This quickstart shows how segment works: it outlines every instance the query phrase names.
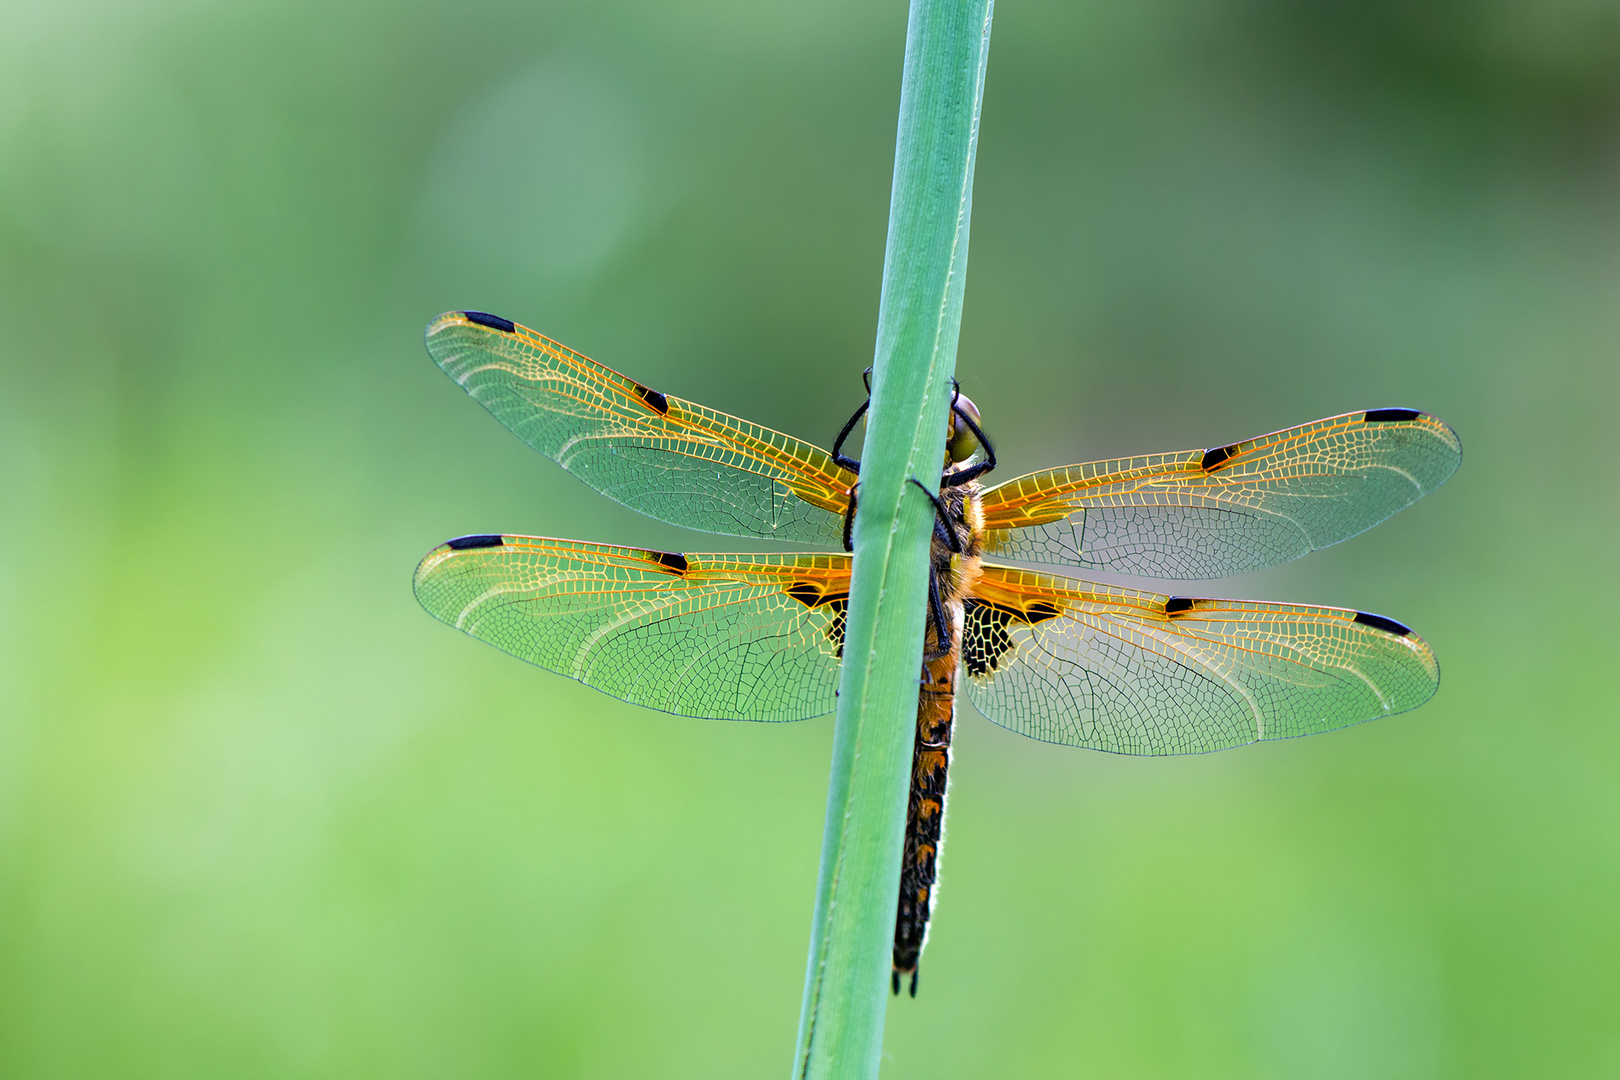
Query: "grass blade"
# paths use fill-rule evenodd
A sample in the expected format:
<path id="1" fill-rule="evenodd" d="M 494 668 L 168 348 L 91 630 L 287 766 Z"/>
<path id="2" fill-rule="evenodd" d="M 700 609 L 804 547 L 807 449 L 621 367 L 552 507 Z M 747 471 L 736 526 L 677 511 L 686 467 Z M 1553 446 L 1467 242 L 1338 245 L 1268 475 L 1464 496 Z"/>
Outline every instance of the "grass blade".
<path id="1" fill-rule="evenodd" d="M 974 159 L 991 24 L 992 0 L 913 0 L 909 15 L 888 235 L 878 325 L 872 404 L 864 446 L 854 562 L 823 847 L 794 1075 L 811 1078 L 877 1076 L 888 991 L 889 959 L 922 651 L 932 507 L 908 481 L 913 475 L 933 489 L 939 479 L 965 283 Z"/>

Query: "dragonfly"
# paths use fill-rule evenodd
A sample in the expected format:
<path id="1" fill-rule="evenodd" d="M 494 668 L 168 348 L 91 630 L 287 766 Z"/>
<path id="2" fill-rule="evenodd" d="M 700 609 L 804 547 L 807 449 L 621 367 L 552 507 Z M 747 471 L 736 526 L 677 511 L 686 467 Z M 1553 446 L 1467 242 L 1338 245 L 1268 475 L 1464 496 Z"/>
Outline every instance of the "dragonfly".
<path id="1" fill-rule="evenodd" d="M 1414 408 L 1357 410 L 1223 446 L 1062 466 L 984 487 L 997 461 L 977 406 L 958 391 L 953 397 L 939 484 L 917 483 L 936 510 L 917 719 L 897 898 L 891 986 L 917 992 L 917 973 L 933 910 L 957 699 L 961 691 L 989 721 L 1041 741 L 1129 755 L 1193 754 L 1321 732 L 1414 709 L 1436 693 L 1440 671 L 1432 648 L 1406 625 L 1383 615 L 1342 608 L 1159 594 L 990 560 L 1182 581 L 1225 577 L 1284 563 L 1363 532 L 1442 485 L 1461 463 L 1460 439 L 1444 421 Z M 423 558 L 414 575 L 415 597 L 436 618 L 523 660 L 628 702 L 690 718 L 793 722 L 834 711 L 852 568 L 849 531 L 858 507 L 859 462 L 841 453 L 866 405 L 840 431 L 832 451 L 643 385 L 522 325 L 480 311 L 449 311 L 426 327 L 426 348 L 441 368 L 513 434 L 604 495 L 679 527 L 835 549 L 751 554 L 672 552 L 524 535 L 468 535 L 446 541 Z"/>

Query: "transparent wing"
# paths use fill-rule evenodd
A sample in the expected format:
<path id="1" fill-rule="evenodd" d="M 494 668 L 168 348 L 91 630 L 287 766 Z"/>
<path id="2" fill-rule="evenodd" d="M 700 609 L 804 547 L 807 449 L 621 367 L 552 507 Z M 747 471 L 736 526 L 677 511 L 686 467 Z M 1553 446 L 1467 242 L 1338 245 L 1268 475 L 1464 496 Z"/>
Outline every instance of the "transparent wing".
<path id="1" fill-rule="evenodd" d="M 855 479 L 837 468 L 825 450 L 763 427 L 650 389 L 527 328 L 479 312 L 451 312 L 437 318 L 426 330 L 426 346 L 435 361 L 509 430 L 597 490 L 641 512 L 678 525 L 723 534 L 839 545 L 849 485 Z"/>
<path id="2" fill-rule="evenodd" d="M 1194 579 L 1226 576 L 1283 563 L 1355 535 L 1382 521 L 1443 484 L 1461 463 L 1460 443 L 1455 433 L 1438 418 L 1409 409 L 1385 409 L 1345 414 L 1224 447 L 1069 466 L 1017 478 L 983 493 L 987 551 L 1008 558 L 1163 578 Z"/>
<path id="3" fill-rule="evenodd" d="M 850 570 L 849 557 L 829 554 L 687 555 L 523 536 L 472 536 L 450 541 L 431 552 L 418 566 L 413 587 L 420 604 L 437 618 L 530 663 L 577 680 L 620 699 L 670 713 L 703 718 L 792 721 L 834 710 Z"/>
<path id="4" fill-rule="evenodd" d="M 1325 731 L 1415 708 L 1429 699 L 1438 687 L 1439 669 L 1431 648 L 1407 628 L 1389 619 L 1345 609 L 1172 597 L 990 565 L 966 604 L 963 655 L 969 698 L 986 717 L 1007 728 L 1044 741 L 1128 754 L 1154 755 L 1202 752 Z"/>

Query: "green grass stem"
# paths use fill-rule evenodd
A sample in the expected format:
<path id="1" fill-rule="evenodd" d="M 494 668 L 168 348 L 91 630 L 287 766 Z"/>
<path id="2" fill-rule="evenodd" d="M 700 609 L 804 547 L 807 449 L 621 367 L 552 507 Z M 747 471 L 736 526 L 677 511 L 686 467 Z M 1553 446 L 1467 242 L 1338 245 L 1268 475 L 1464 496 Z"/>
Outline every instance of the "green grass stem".
<path id="1" fill-rule="evenodd" d="M 992 0 L 912 0 L 908 24 L 890 213 L 875 354 L 872 402 L 863 449 L 853 571 L 822 854 L 794 1073 L 809 1079 L 877 1076 L 888 993 L 891 943 L 924 632 L 931 506 L 909 477 L 935 488 L 940 475 L 965 283 L 974 159 L 991 26 Z"/>

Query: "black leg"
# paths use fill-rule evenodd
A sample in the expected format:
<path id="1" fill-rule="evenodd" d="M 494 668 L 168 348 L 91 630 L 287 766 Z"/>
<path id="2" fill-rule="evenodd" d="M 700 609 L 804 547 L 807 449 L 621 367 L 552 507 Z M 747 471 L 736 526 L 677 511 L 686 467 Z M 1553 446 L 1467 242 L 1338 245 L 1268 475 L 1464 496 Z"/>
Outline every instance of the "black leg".
<path id="1" fill-rule="evenodd" d="M 849 491 L 849 500 L 844 517 L 843 530 L 843 545 L 846 552 L 853 552 L 852 530 L 856 512 L 858 484 Z"/>
<path id="2" fill-rule="evenodd" d="M 900 974 L 898 970 L 893 970 L 891 980 L 892 991 L 894 995 L 898 996 L 900 992 Z"/>
<path id="3" fill-rule="evenodd" d="M 871 405 L 869 397 L 855 412 L 843 427 L 834 443 L 831 453 L 834 462 L 842 468 L 855 474 L 859 474 L 859 461 L 845 456 L 842 452 L 842 446 L 852 432 L 855 426 Z"/>
<path id="4" fill-rule="evenodd" d="M 843 427 L 834 443 L 831 453 L 835 463 L 852 473 L 859 474 L 859 461 L 845 456 L 842 452 L 842 446 L 870 405 L 872 368 L 868 367 L 863 373 L 863 381 L 867 394 L 867 399 L 855 412 Z"/>
<path id="5" fill-rule="evenodd" d="M 918 969 L 913 969 L 911 976 L 909 993 L 911 998 L 915 998 L 917 994 L 918 976 Z"/>
<path id="6" fill-rule="evenodd" d="M 936 511 L 934 535 L 944 541 L 953 554 L 962 554 L 963 550 L 955 533 L 949 526 L 949 519 L 940 499 L 913 476 L 909 481 L 918 487 L 932 502 Z"/>
<path id="7" fill-rule="evenodd" d="M 927 653 L 925 659 L 936 660 L 948 655 L 951 650 L 953 642 L 953 634 L 948 626 L 936 571 L 930 566 L 929 585 L 929 595 L 931 620 L 936 632 L 935 650 Z"/>

